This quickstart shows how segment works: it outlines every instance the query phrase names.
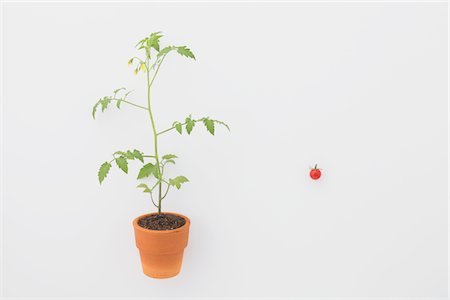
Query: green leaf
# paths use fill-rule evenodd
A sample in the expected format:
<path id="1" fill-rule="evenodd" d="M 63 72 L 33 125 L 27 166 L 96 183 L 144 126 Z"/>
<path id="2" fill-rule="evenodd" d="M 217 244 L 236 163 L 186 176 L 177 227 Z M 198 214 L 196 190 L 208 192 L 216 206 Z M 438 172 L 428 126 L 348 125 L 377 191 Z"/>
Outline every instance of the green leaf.
<path id="1" fill-rule="evenodd" d="M 101 105 L 102 111 L 103 112 L 108 106 L 108 105 L 111 101 L 108 97 L 104 97 L 100 99 L 99 99 L 95 105 L 94 106 L 92 111 L 92 115 L 95 120 L 95 116 L 98 106 Z"/>
<path id="2" fill-rule="evenodd" d="M 214 121 L 208 118 L 204 118 L 203 121 L 203 122 L 209 133 L 210 132 L 213 136 L 214 134 L 215 129 L 214 122 Z"/>
<path id="3" fill-rule="evenodd" d="M 98 172 L 98 176 L 100 184 L 101 184 L 104 179 L 106 178 L 109 171 L 111 167 L 111 164 L 108 162 L 106 162 L 102 164 Z"/>
<path id="4" fill-rule="evenodd" d="M 172 46 L 168 46 L 160 50 L 157 55 L 157 58 L 159 58 L 167 54 L 171 51 L 175 49 L 176 48 Z"/>
<path id="5" fill-rule="evenodd" d="M 134 91 L 129 91 L 125 93 L 123 99 L 125 99 L 129 94 L 133 92 Z"/>
<path id="6" fill-rule="evenodd" d="M 119 93 L 118 92 L 122 90 L 126 90 L 126 88 L 124 87 L 116 89 L 112 92 L 115 94 Z"/>
<path id="7" fill-rule="evenodd" d="M 145 184 L 143 183 L 140 184 L 136 187 L 140 188 L 144 188 L 143 192 L 150 193 L 151 193 L 152 190 Z"/>
<path id="8" fill-rule="evenodd" d="M 125 154 L 126 158 L 132 160 L 134 160 L 135 156 L 134 157 L 133 151 L 132 153 L 129 149 Z"/>
<path id="9" fill-rule="evenodd" d="M 170 163 L 175 164 L 175 162 L 174 158 L 179 158 L 176 155 L 172 154 L 167 154 L 163 156 L 162 159 L 166 163 Z"/>
<path id="10" fill-rule="evenodd" d="M 155 178 L 160 179 L 161 179 L 160 173 L 160 169 L 155 165 L 154 169 L 153 170 L 153 174 Z"/>
<path id="11" fill-rule="evenodd" d="M 119 157 L 115 159 L 116 163 L 120 169 L 126 173 L 128 172 L 128 163 L 126 158 L 122 156 Z"/>
<path id="12" fill-rule="evenodd" d="M 120 109 L 120 105 L 122 101 L 123 100 L 117 100 L 116 105 L 117 108 Z"/>
<path id="13" fill-rule="evenodd" d="M 175 124 L 175 127 L 176 131 L 180 133 L 181 135 L 182 133 L 182 124 L 178 122 L 178 123 Z"/>
<path id="14" fill-rule="evenodd" d="M 191 133 L 193 128 L 195 125 L 195 121 L 190 118 L 192 117 L 188 117 L 185 119 L 186 125 L 186 130 L 189 135 Z"/>
<path id="15" fill-rule="evenodd" d="M 153 48 L 157 51 L 159 52 L 160 51 L 159 40 L 163 35 L 162 36 L 161 32 L 155 32 L 150 35 L 150 36 L 147 40 L 147 47 L 148 49 Z"/>
<path id="16" fill-rule="evenodd" d="M 134 46 L 136 47 L 141 46 L 146 42 L 147 38 L 145 38 L 141 40 Z"/>
<path id="17" fill-rule="evenodd" d="M 113 154 L 116 155 L 125 155 L 125 152 L 121 151 L 117 151 Z"/>
<path id="18" fill-rule="evenodd" d="M 108 104 L 112 101 L 106 97 L 102 98 L 104 99 L 99 100 L 100 103 L 102 108 L 102 112 L 104 112 L 104 111 L 108 106 Z"/>
<path id="19" fill-rule="evenodd" d="M 169 159 L 165 161 L 167 162 L 165 163 L 170 163 L 175 164 L 175 161 L 173 159 Z"/>
<path id="20" fill-rule="evenodd" d="M 152 174 L 154 169 L 155 169 L 155 165 L 151 163 L 146 163 L 140 170 L 137 179 L 141 179 L 150 176 Z"/>
<path id="21" fill-rule="evenodd" d="M 178 158 L 176 155 L 172 154 L 167 154 L 161 157 L 163 158 L 161 159 L 165 160 L 169 159 Z"/>
<path id="22" fill-rule="evenodd" d="M 184 176 L 178 176 L 172 179 L 169 179 L 169 183 L 173 186 L 177 187 L 177 189 L 181 189 L 180 188 L 183 183 L 190 181 Z"/>
<path id="23" fill-rule="evenodd" d="M 142 162 L 144 162 L 144 159 L 141 152 L 135 149 L 134 148 L 133 153 L 134 157 L 141 161 Z"/>
<path id="24" fill-rule="evenodd" d="M 186 57 L 191 58 L 195 60 L 195 57 L 191 50 L 188 47 L 184 46 L 180 46 L 178 47 L 177 48 L 177 52 L 181 55 Z"/>
<path id="25" fill-rule="evenodd" d="M 92 114 L 94 120 L 95 118 L 95 116 L 97 108 L 100 104 L 99 100 L 93 107 Z"/>
<path id="26" fill-rule="evenodd" d="M 229 125 L 224 122 L 218 120 L 214 120 L 214 122 L 226 127 L 228 130 L 229 132 L 230 130 L 230 129 Z"/>

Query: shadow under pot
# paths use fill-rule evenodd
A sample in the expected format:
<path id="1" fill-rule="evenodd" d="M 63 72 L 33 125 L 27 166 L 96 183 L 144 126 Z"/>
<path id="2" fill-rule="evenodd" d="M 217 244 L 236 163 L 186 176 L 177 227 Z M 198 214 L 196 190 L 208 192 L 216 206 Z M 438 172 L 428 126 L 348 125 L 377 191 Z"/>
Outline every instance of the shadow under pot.
<path id="1" fill-rule="evenodd" d="M 139 224 L 151 218 L 158 217 L 158 213 L 152 213 L 137 217 L 133 222 L 134 231 L 135 233 L 136 245 L 139 250 L 140 254 L 141 263 L 144 274 L 150 277 L 160 279 L 173 277 L 180 273 L 182 263 L 184 250 L 187 246 L 189 233 L 190 221 L 188 217 L 175 213 L 162 213 L 165 215 L 179 217 L 185 221 L 182 226 L 174 229 L 158 230 L 144 228 Z"/>

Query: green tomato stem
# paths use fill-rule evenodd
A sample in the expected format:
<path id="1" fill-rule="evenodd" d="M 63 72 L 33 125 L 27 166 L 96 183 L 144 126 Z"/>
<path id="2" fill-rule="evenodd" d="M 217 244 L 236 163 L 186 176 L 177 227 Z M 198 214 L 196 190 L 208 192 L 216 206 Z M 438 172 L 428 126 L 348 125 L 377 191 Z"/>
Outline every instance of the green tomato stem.
<path id="1" fill-rule="evenodd" d="M 153 133 L 154 149 L 156 164 L 156 166 L 158 169 L 159 176 L 162 177 L 159 160 L 158 149 L 158 139 L 157 132 L 153 115 L 151 107 L 151 85 L 157 73 L 156 71 L 153 77 L 152 81 L 150 81 L 150 71 L 148 67 L 149 58 L 148 58 L 146 63 L 147 85 L 147 98 L 149 115 L 151 123 Z M 161 213 L 162 190 L 162 186 L 161 181 L 158 186 L 158 206 L 157 204 L 158 209 L 158 213 Z"/>

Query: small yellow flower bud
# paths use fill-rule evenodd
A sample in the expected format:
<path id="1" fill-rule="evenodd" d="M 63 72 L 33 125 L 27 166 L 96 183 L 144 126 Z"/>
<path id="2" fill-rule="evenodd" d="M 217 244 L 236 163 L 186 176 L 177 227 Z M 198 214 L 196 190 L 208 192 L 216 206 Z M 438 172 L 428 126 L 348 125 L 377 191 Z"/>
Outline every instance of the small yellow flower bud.
<path id="1" fill-rule="evenodd" d="M 134 71 L 134 74 L 137 75 L 139 70 L 138 69 L 137 67 Z"/>
<path id="2" fill-rule="evenodd" d="M 141 64 L 141 70 L 146 71 L 147 69 L 146 70 L 146 66 L 143 62 L 143 64 Z"/>
<path id="3" fill-rule="evenodd" d="M 128 66 L 130 66 L 133 62 L 133 58 L 131 58 L 128 62 Z"/>

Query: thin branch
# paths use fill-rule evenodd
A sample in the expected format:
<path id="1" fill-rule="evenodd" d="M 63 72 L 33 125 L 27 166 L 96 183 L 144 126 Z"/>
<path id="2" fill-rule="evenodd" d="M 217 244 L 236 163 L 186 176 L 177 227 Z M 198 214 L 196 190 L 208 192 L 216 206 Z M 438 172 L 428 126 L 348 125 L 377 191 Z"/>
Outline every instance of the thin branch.
<path id="1" fill-rule="evenodd" d="M 158 185 L 160 181 L 158 181 L 152 186 L 151 190 L 152 190 Z"/>
<path id="2" fill-rule="evenodd" d="M 140 61 L 141 62 L 143 62 L 143 60 L 138 57 L 135 56 L 131 58 L 134 59 L 132 60 L 136 59 Z"/>
<path id="3" fill-rule="evenodd" d="M 158 207 L 155 203 L 153 197 L 152 192 L 148 193 L 150 194 L 151 200 L 153 204 L 157 209 Z"/>
<path id="4" fill-rule="evenodd" d="M 158 66 L 149 84 L 149 86 L 153 86 L 152 85 L 155 79 L 162 64 L 164 60 L 167 55 L 166 53 L 162 58 L 159 64 L 158 65 Z"/>
<path id="5" fill-rule="evenodd" d="M 118 101 L 116 102 L 120 101 L 128 104 L 145 110 L 148 111 L 148 108 L 131 102 L 123 99 L 112 98 L 108 99 L 112 101 Z"/>
<path id="6" fill-rule="evenodd" d="M 164 166 L 165 166 L 167 162 L 163 163 L 161 165 L 162 168 L 161 173 L 161 179 L 158 181 L 166 183 L 168 185 L 170 185 L 170 183 L 166 181 L 163 177 L 164 171 Z"/>
<path id="7" fill-rule="evenodd" d="M 170 188 L 170 183 L 169 185 L 168 183 L 167 188 L 162 198 L 163 200 L 165 198 L 168 193 L 168 192 Z"/>
<path id="8" fill-rule="evenodd" d="M 172 130 L 176 128 L 174 126 L 170 128 L 169 128 L 158 133 L 156 134 L 159 135 L 160 135 L 167 132 Z M 186 124 L 184 123 L 182 124 L 180 125 L 182 126 Z"/>

